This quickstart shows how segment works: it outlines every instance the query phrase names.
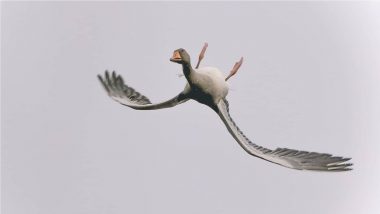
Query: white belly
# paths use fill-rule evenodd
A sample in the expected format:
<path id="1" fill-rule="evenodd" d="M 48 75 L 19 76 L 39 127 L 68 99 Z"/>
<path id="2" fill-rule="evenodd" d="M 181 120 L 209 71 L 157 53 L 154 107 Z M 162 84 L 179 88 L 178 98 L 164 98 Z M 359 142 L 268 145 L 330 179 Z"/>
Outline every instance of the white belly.
<path id="1" fill-rule="evenodd" d="M 195 69 L 196 73 L 197 71 L 196 83 L 203 91 L 209 94 L 213 97 L 215 103 L 217 103 L 222 99 L 226 97 L 229 89 L 228 84 L 225 80 L 224 74 L 218 69 L 213 67 L 203 67 L 199 69 Z"/>

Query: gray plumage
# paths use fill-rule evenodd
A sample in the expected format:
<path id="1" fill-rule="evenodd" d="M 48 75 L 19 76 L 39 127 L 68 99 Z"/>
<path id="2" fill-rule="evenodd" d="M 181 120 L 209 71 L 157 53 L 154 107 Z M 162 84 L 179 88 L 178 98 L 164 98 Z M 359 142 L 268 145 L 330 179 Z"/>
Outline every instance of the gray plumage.
<path id="1" fill-rule="evenodd" d="M 283 148 L 278 148 L 274 150 L 271 150 L 261 146 L 259 146 L 250 141 L 238 127 L 233 120 L 230 115 L 229 110 L 229 105 L 226 99 L 223 99 L 218 105 L 219 111 L 219 115 L 224 123 L 231 134 L 243 149 L 248 153 L 252 155 L 263 159 L 286 167 L 291 168 L 302 170 L 310 170 L 333 171 L 344 171 L 351 170 L 352 163 L 344 163 L 349 160 L 351 158 L 345 158 L 333 156 L 331 154 L 301 151 L 291 149 Z"/>
<path id="2" fill-rule="evenodd" d="M 106 70 L 104 77 L 98 75 L 99 80 L 111 98 L 119 103 L 137 110 L 152 110 L 172 107 L 192 99 L 200 103 L 208 106 L 216 112 L 224 123 L 227 129 L 233 137 L 247 153 L 254 156 L 288 168 L 303 170 L 336 171 L 344 171 L 351 170 L 352 163 L 346 163 L 351 159 L 331 155 L 326 153 L 321 153 L 302 151 L 284 148 L 279 148 L 271 150 L 253 143 L 244 134 L 238 127 L 230 116 L 229 109 L 229 105 L 226 99 L 229 90 L 226 82 L 236 71 L 230 73 L 227 79 L 217 68 L 209 67 L 205 67 L 197 69 L 192 69 L 190 61 L 190 57 L 184 49 L 177 49 L 173 54 L 171 61 L 182 65 L 183 72 L 188 82 L 183 91 L 173 98 L 157 104 L 152 104 L 148 98 L 129 86 L 125 84 L 123 78 L 114 72 L 110 75 Z M 235 64 L 234 68 L 238 69 L 242 62 L 242 58 L 240 62 Z"/>

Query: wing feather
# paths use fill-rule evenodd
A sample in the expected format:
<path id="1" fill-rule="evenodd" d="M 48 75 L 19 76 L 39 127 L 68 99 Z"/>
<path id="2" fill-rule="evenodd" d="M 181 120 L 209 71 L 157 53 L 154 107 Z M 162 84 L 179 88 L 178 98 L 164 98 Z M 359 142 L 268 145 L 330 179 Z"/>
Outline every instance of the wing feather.
<path id="1" fill-rule="evenodd" d="M 225 124 L 227 128 L 231 134 L 244 150 L 248 153 L 252 155 L 271 162 L 290 168 L 302 170 L 309 170 L 332 171 L 344 171 L 351 170 L 350 166 L 353 164 L 347 162 L 351 158 L 346 158 L 335 156 L 330 155 L 332 154 L 312 152 L 302 151 L 285 148 L 279 148 L 272 150 L 257 145 L 250 141 L 237 126 L 231 117 L 229 113 L 229 106 L 227 100 L 224 99 L 219 102 L 218 107 L 218 113 L 220 117 Z"/>
<path id="2" fill-rule="evenodd" d="M 187 101 L 188 99 L 186 94 L 182 92 L 178 95 L 171 99 L 161 103 L 153 104 L 151 102 L 148 98 L 137 91 L 133 88 L 125 84 L 121 75 L 117 75 L 114 70 L 110 76 L 109 71 L 105 71 L 104 77 L 98 74 L 98 78 L 101 83 L 109 96 L 114 100 L 126 106 L 139 110 L 153 110 L 172 107 Z"/>

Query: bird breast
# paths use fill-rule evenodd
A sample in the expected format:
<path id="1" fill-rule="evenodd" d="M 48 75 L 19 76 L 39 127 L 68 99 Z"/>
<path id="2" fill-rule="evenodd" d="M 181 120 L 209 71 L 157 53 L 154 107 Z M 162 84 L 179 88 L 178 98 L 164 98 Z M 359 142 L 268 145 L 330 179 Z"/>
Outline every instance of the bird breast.
<path id="1" fill-rule="evenodd" d="M 211 96 L 216 104 L 222 99 L 226 97 L 229 89 L 228 84 L 225 80 L 223 73 L 218 69 L 213 67 L 203 67 L 199 69 L 195 69 L 196 73 L 193 83 L 205 93 L 211 95 Z"/>

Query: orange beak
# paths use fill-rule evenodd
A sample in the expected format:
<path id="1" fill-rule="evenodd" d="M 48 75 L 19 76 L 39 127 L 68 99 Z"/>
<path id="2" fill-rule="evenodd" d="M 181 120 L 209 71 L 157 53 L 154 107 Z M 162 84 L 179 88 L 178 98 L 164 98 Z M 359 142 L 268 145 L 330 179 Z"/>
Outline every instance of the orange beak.
<path id="1" fill-rule="evenodd" d="M 174 51 L 173 54 L 172 58 L 170 58 L 170 61 L 177 62 L 182 60 L 182 59 L 178 51 Z"/>

